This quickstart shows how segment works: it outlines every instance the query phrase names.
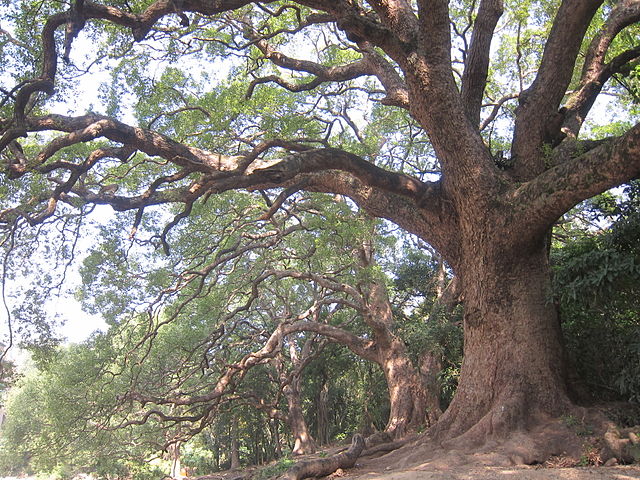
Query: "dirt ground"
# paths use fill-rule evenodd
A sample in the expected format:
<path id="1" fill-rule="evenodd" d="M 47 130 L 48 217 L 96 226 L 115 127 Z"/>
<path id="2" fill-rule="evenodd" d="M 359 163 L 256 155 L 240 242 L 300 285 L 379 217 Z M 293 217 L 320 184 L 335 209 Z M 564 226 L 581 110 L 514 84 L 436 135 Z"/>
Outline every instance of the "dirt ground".
<path id="1" fill-rule="evenodd" d="M 508 465 L 509 461 L 501 454 L 496 453 L 464 454 L 454 450 L 445 452 L 426 452 L 423 445 L 409 445 L 394 452 L 372 459 L 360 458 L 354 468 L 343 472 L 339 471 L 329 477 L 333 479 L 384 480 L 557 480 L 623 480 L 640 479 L 640 465 L 559 468 L 546 466 Z M 422 461 L 418 459 L 431 457 L 431 460 Z"/>
<path id="2" fill-rule="evenodd" d="M 421 465 L 407 470 L 393 471 L 376 471 L 361 467 L 343 473 L 341 478 L 346 479 L 371 480 L 521 480 L 623 480 L 640 479 L 640 466 L 592 467 L 557 468 L 527 467 L 495 467 L 465 466 L 448 469 L 444 468 L 434 468 L 428 465 Z M 339 473 L 332 476 L 337 477 Z"/>

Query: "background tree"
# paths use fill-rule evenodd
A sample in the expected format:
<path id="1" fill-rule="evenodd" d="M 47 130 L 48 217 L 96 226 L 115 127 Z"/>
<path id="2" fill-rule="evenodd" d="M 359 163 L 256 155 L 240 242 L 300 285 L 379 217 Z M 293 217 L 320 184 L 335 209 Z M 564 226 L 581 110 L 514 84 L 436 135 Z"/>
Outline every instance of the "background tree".
<path id="1" fill-rule="evenodd" d="M 208 371 L 215 359 L 232 358 L 239 353 L 249 355 L 257 341 L 277 342 L 277 348 L 270 346 L 258 363 L 251 363 L 249 367 L 279 358 L 282 349 L 288 350 L 294 376 L 290 378 L 282 364 L 275 374 L 289 403 L 288 413 L 267 402 L 260 407 L 287 422 L 299 443 L 295 451 L 314 449 L 301 414 L 299 378 L 312 352 L 304 353 L 307 360 L 297 359 L 296 335 L 312 332 L 345 346 L 364 359 L 375 362 L 384 372 L 391 400 L 387 432 L 398 437 L 428 421 L 433 423 L 440 413 L 437 389 L 428 390 L 407 352 L 404 342 L 394 331 L 396 327 L 384 276 L 375 262 L 377 240 L 370 220 L 357 218 L 347 204 L 332 206 L 321 197 L 293 198 L 287 202 L 284 214 L 271 217 L 270 222 L 276 229 L 264 232 L 264 225 L 250 222 L 250 216 L 256 207 L 237 194 L 233 209 L 223 214 L 222 205 L 216 211 L 226 237 L 215 249 L 208 238 L 199 247 L 192 232 L 201 228 L 195 223 L 174 238 L 172 272 L 178 265 L 185 270 L 162 289 L 147 311 L 151 324 L 141 342 L 152 341 L 157 329 L 178 317 L 198 316 L 204 333 L 225 330 L 225 340 L 216 333 L 215 340 L 226 356 L 209 357 L 212 346 L 205 338 L 193 344 L 190 366 L 176 362 L 176 379 L 198 375 L 197 370 Z M 103 312 L 117 310 L 121 318 L 129 298 L 141 298 L 141 293 L 127 279 L 133 266 L 146 264 L 142 259 L 130 258 L 127 262 L 128 270 L 118 272 L 117 265 L 109 269 L 109 285 L 119 289 L 115 305 L 105 305 L 93 282 L 105 282 L 95 273 L 104 267 L 104 252 L 121 266 L 119 248 L 111 244 L 88 259 L 85 268 L 86 288 L 91 302 L 98 302 Z M 220 399 L 237 388 L 235 381 L 227 385 L 213 380 L 214 390 L 178 401 L 183 405 L 196 405 Z M 178 383 L 164 388 L 164 394 L 144 396 L 138 389 L 135 399 L 148 404 L 177 402 L 171 392 L 182 388 Z M 135 283 L 145 274 L 149 280 L 147 285 L 168 280 L 162 273 L 168 267 L 159 262 L 159 270 L 137 273 Z M 154 312 L 160 304 L 164 318 L 153 320 Z M 108 302 L 113 298 L 114 289 L 108 286 L 104 300 Z M 229 375 L 243 377 L 246 373 L 244 367 L 237 372 L 229 371 Z M 160 379 L 166 383 L 166 371 L 159 369 Z M 202 221 L 209 223 L 210 214 L 204 210 Z M 241 395 L 252 395 L 249 387 Z M 153 372 L 148 372 L 145 378 L 152 378 Z M 229 349 L 238 352 L 230 356 Z"/>
<path id="2" fill-rule="evenodd" d="M 0 144 L 14 195 L 5 195 L 0 220 L 10 233 L 21 222 L 40 224 L 70 206 L 108 204 L 120 211 L 132 211 L 134 232 L 154 206 L 173 203 L 181 209 L 158 238 L 166 250 L 169 231 L 205 203 L 207 196 L 230 190 L 284 188 L 281 199 L 296 189 L 344 194 L 373 216 L 386 218 L 431 244 L 458 275 L 464 300 L 464 357 L 456 397 L 431 433 L 440 438 L 476 443 L 502 436 L 573 408 L 566 389 L 566 368 L 557 313 L 549 299 L 550 273 L 548 258 L 549 231 L 556 220 L 578 202 L 639 175 L 638 124 L 603 140 L 581 135 L 582 125 L 604 87 L 620 98 L 618 106 L 633 98 L 638 52 L 636 29 L 640 10 L 636 2 L 625 0 L 609 5 L 597 0 L 564 0 L 558 6 L 542 3 L 513 6 L 494 0 L 468 4 L 428 0 L 373 0 L 365 2 L 310 0 L 285 3 L 185 0 L 178 12 L 173 2 L 130 2 L 130 9 L 84 0 L 55 5 L 39 10 L 30 1 L 18 2 L 10 11 L 16 29 L 2 53 L 16 52 L 12 59 L 18 73 L 6 87 Z M 73 91 L 73 72 L 87 68 L 111 50 L 118 59 L 107 67 L 114 73 L 103 113 L 50 113 L 57 108 L 48 98 L 57 90 L 58 99 Z M 397 108 L 417 134 L 406 136 L 400 128 L 390 142 L 382 142 Z M 82 31 L 91 37 L 97 49 L 85 59 L 74 56 L 73 42 Z M 208 70 L 212 58 L 230 59 L 228 80 L 216 84 Z M 190 57 L 202 75 L 170 67 L 154 72 L 148 66 Z M 125 88 L 136 108 L 130 127 L 121 99 Z M 354 119 L 354 106 L 361 105 L 369 124 L 365 130 Z M 40 42 L 32 41 L 29 26 L 42 24 Z M 302 40 L 311 40 L 315 48 L 300 49 Z M 526 19 L 529 11 L 535 11 L 536 22 Z M 430 145 L 413 143 L 427 137 Z M 55 32 L 65 26 L 64 39 Z M 622 77 L 622 88 L 612 81 Z M 541 460 L 533 451 L 530 460 Z"/>

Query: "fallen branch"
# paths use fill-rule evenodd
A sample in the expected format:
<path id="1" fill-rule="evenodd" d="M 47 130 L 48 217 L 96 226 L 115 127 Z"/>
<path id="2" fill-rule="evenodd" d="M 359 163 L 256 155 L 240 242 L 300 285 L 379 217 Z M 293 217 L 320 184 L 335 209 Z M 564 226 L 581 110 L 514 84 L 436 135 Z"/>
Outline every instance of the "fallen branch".
<path id="1" fill-rule="evenodd" d="M 360 434 L 356 434 L 353 438 L 351 446 L 347 451 L 328 458 L 322 458 L 304 461 L 300 462 L 295 465 L 284 474 L 277 479 L 282 480 L 300 480 L 311 477 L 320 477 L 328 475 L 339 469 L 344 469 L 353 467 L 358 457 L 359 457 L 365 446 L 364 438 Z"/>

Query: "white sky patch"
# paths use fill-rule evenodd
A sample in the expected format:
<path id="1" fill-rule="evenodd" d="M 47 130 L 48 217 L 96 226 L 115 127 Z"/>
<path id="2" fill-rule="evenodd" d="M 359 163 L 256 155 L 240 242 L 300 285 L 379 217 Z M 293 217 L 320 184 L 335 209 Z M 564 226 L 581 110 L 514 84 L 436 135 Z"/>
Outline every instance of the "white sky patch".
<path id="1" fill-rule="evenodd" d="M 68 343 L 79 343 L 85 340 L 93 333 L 97 331 L 106 331 L 108 326 L 104 320 L 98 315 L 92 315 L 82 311 L 80 304 L 73 297 L 60 297 L 51 302 L 47 309 L 53 316 L 63 319 L 63 325 L 57 330 Z"/>

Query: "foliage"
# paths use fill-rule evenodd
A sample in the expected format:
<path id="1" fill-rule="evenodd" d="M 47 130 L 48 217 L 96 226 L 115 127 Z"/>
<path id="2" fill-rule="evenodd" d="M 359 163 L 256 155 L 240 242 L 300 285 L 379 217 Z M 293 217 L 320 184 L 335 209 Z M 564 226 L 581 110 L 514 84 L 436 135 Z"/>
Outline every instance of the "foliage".
<path id="1" fill-rule="evenodd" d="M 121 379 L 109 373 L 109 353 L 103 338 L 96 338 L 91 345 L 72 346 L 60 351 L 44 365 L 30 368 L 11 391 L 7 403 L 7 419 L 2 431 L 2 454 L 3 468 L 9 471 L 45 472 L 57 477 L 66 478 L 80 472 L 93 472 L 101 476 L 136 474 L 136 478 L 153 478 L 158 476 L 157 467 L 149 463 L 151 452 L 158 447 L 161 438 L 155 437 L 152 429 L 143 427 L 133 430 L 116 430 L 108 428 L 110 403 L 117 401 L 117 393 L 122 387 Z"/>
<path id="2" fill-rule="evenodd" d="M 603 210 L 601 201 L 596 204 L 599 208 L 593 211 L 596 219 L 605 216 L 614 217 L 613 222 L 608 230 L 598 235 L 582 235 L 557 247 L 553 253 L 555 290 L 560 302 L 561 313 L 567 345 L 579 374 L 599 398 L 618 397 L 640 403 L 640 366 L 640 344 L 637 340 L 640 333 L 640 310 L 638 285 L 640 281 L 639 217 L 637 187 L 637 181 L 624 188 L 623 197 L 612 205 L 608 200 Z"/>
<path id="3" fill-rule="evenodd" d="M 547 270 L 545 234 L 560 214 L 581 200 L 637 175 L 638 100 L 637 17 L 622 3 L 585 4 L 567 16 L 568 1 L 534 0 L 501 2 L 457 0 L 428 9 L 420 2 L 321 1 L 307 2 L 234 2 L 124 0 L 78 1 L 3 0 L 0 56 L 8 71 L 0 77 L 0 176 L 0 246 L 4 254 L 3 287 L 10 280 L 11 327 L 32 350 L 39 374 L 16 389 L 13 409 L 29 409 L 24 392 L 32 391 L 42 419 L 35 427 L 12 419 L 11 442 L 24 444 L 24 467 L 69 473 L 83 465 L 98 471 L 121 468 L 138 476 L 147 455 L 174 441 L 214 436 L 214 446 L 242 454 L 242 461 L 263 462 L 281 454 L 283 392 L 304 367 L 318 376 L 303 379 L 303 402 L 309 418 L 327 439 L 343 437 L 348 429 L 381 429 L 389 407 L 380 370 L 364 359 L 385 327 L 402 338 L 415 364 L 426 353 L 439 359 L 444 404 L 449 404 L 461 364 L 461 307 L 441 299 L 450 276 L 445 261 L 465 276 L 463 285 L 489 280 L 494 300 L 466 294 L 474 322 L 493 321 L 466 332 L 479 334 L 472 355 L 500 339 L 538 335 L 555 325 L 555 313 L 545 304 L 546 317 L 510 321 L 529 290 L 512 291 L 501 273 L 523 272 L 507 262 Z M 613 378 L 618 393 L 637 400 L 637 275 L 637 195 L 632 184 L 622 205 L 604 194 L 591 203 L 583 218 L 614 218 L 612 233 L 593 237 L 583 225 L 571 228 L 554 253 L 556 290 L 571 350 L 598 366 L 602 344 L 623 352 L 602 370 L 582 372 L 594 383 Z M 79 346 L 59 348 L 46 300 L 66 289 L 68 274 L 83 256 L 78 297 L 88 311 L 105 316 L 110 330 Z M 562 388 L 535 393 L 539 370 L 469 361 L 466 378 L 505 368 L 504 392 L 478 391 L 477 403 L 490 411 L 511 387 L 532 386 L 526 401 L 512 409 L 524 417 L 555 404 L 566 406 Z M 377 284 L 389 287 L 395 304 L 393 325 L 376 325 L 368 295 Z M 583 123 L 600 93 L 606 93 L 623 118 L 604 125 Z M 409 250 L 407 237 L 384 225 L 384 240 L 371 234 L 381 223 L 368 215 L 389 220 L 437 248 L 439 253 Z M 452 435 L 483 430 L 472 423 L 493 417 L 488 410 L 451 413 Z M 322 351 L 313 328 L 359 353 L 358 357 L 332 346 Z M 328 434 L 327 420 L 309 414 L 322 397 L 335 411 Z M 531 343 L 559 357 L 559 337 Z M 211 459 L 195 448 L 189 455 L 194 465 L 211 466 Z M 305 346 L 314 347 L 309 365 L 295 365 Z M 515 341 L 492 346 L 514 359 Z M 530 288 L 537 303 L 548 285 L 542 281 Z M 559 377 L 541 356 L 541 368 L 555 382 Z M 119 214 L 101 219 L 100 205 L 109 205 Z M 218 451 L 212 462 L 217 468 L 231 459 Z M 56 455 L 44 458 L 44 445 L 55 445 Z M 53 397 L 70 408 L 54 410 Z M 102 444 L 109 446 L 97 456 L 90 454 Z M 512 426 L 524 424 L 514 413 Z"/>
<path id="4" fill-rule="evenodd" d="M 264 480 L 270 478 L 276 477 L 281 475 L 285 472 L 295 464 L 294 460 L 290 458 L 285 457 L 280 459 L 272 465 L 270 465 L 260 470 L 256 478 L 259 480 Z"/>

